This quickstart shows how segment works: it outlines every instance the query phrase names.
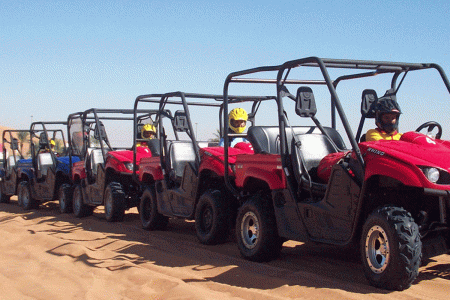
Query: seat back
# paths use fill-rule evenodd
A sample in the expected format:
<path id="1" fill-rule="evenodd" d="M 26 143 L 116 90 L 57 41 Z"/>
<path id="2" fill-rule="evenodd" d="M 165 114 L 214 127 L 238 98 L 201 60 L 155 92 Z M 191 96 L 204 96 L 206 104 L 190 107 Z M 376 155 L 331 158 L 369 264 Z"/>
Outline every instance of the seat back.
<path id="1" fill-rule="evenodd" d="M 304 167 L 308 172 L 315 167 L 319 167 L 318 166 L 320 162 L 326 155 L 337 152 L 332 143 L 330 139 L 326 136 L 322 134 L 301 134 L 295 136 L 300 143 L 299 152 L 303 159 Z M 296 156 L 297 152 L 293 150 L 293 155 Z"/>
<path id="2" fill-rule="evenodd" d="M 251 143 L 255 153 L 261 153 L 280 154 L 280 146 L 279 127 L 275 126 L 253 126 L 248 129 L 247 138 Z M 339 133 L 334 129 L 330 127 L 324 127 L 325 131 L 340 151 L 341 150 L 346 149 L 345 143 Z M 295 135 L 304 134 L 320 134 L 321 132 L 317 126 L 299 126 L 292 128 Z M 292 132 L 291 128 L 286 128 L 288 146 L 288 150 L 290 147 Z"/>
<path id="3" fill-rule="evenodd" d="M 16 162 L 13 155 L 12 155 L 8 157 L 7 162 L 7 170 L 9 170 L 9 171 L 13 169 L 15 165 Z"/>
<path id="4" fill-rule="evenodd" d="M 183 172 L 186 164 L 195 162 L 195 157 L 196 157 L 194 148 L 192 142 L 188 141 L 173 141 L 169 146 L 169 159 L 172 172 L 173 171 L 176 178 L 179 179 L 183 176 Z"/>
<path id="5" fill-rule="evenodd" d="M 90 153 L 90 160 L 91 164 L 92 172 L 94 175 L 97 174 L 98 166 L 99 164 L 103 164 L 104 163 L 104 159 L 102 154 L 101 149 L 92 149 L 92 151 Z"/>
<path id="6" fill-rule="evenodd" d="M 38 169 L 40 172 L 41 176 L 46 176 L 48 172 L 48 169 L 53 166 L 53 160 L 51 154 L 52 153 L 42 153 L 38 154 Z"/>

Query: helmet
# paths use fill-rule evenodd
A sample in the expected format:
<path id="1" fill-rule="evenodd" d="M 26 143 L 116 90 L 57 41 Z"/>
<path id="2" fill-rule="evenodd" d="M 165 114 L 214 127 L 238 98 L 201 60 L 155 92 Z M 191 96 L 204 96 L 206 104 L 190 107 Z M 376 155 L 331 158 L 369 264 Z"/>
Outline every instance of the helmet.
<path id="1" fill-rule="evenodd" d="M 247 121 L 248 119 L 248 115 L 246 111 L 244 109 L 240 108 L 234 108 L 229 114 L 229 127 L 236 133 L 241 133 L 245 130 L 245 126 L 243 127 L 235 127 L 231 124 L 231 120 L 242 120 Z"/>
<path id="2" fill-rule="evenodd" d="M 141 137 L 145 139 L 151 138 L 149 137 L 145 137 L 144 133 L 146 132 L 150 132 L 156 135 L 156 129 L 154 125 L 150 124 L 146 124 L 142 127 L 141 132 Z"/>
<path id="3" fill-rule="evenodd" d="M 52 146 L 56 146 L 56 144 L 54 140 L 52 138 L 50 141 L 50 145 Z"/>
<path id="4" fill-rule="evenodd" d="M 394 131 L 398 129 L 399 117 L 401 113 L 401 110 L 399 104 L 393 99 L 389 97 L 381 97 L 377 102 L 375 107 L 376 117 L 376 124 L 384 130 L 389 133 Z M 383 115 L 388 113 L 393 113 L 397 115 L 395 124 L 384 124 L 381 118 L 382 116 Z"/>

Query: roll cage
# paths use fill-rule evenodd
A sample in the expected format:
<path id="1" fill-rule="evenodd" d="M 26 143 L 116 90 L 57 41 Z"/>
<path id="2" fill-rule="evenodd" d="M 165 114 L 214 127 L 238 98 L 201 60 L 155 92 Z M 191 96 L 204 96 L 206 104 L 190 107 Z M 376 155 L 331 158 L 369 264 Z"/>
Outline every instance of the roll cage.
<path id="1" fill-rule="evenodd" d="M 386 94 L 395 96 L 406 76 L 409 72 L 428 69 L 436 69 L 450 93 L 450 83 L 444 71 L 439 65 L 432 63 L 411 63 L 339 59 L 333 59 L 314 57 L 309 57 L 300 59 L 288 61 L 280 65 L 259 67 L 230 73 L 225 80 L 223 98 L 224 102 L 223 119 L 228 115 L 228 104 L 230 103 L 229 88 L 232 83 L 253 84 L 276 84 L 276 92 L 277 110 L 279 125 L 282 169 L 289 178 L 288 166 L 289 161 L 285 128 L 289 126 L 285 113 L 283 98 L 287 97 L 295 101 L 298 100 L 296 96 L 291 94 L 287 89 L 287 85 L 323 85 L 327 87 L 330 95 L 331 123 L 332 128 L 336 129 L 336 121 L 339 116 L 354 153 L 361 166 L 364 166 L 364 160 L 358 145 L 363 123 L 362 118 L 355 137 L 350 126 L 336 90 L 339 83 L 343 81 L 375 76 L 381 74 L 392 74 L 391 85 Z M 229 164 L 228 157 L 228 147 L 230 143 L 230 137 L 228 133 L 228 123 L 223 121 L 225 149 L 225 185 L 238 197 L 238 193 L 231 183 L 228 168 Z M 305 67 L 318 68 L 323 78 L 319 80 L 310 80 L 306 78 L 290 78 L 291 70 Z M 348 70 L 349 74 L 341 75 L 332 79 L 328 71 L 332 69 Z M 250 78 L 249 75 L 257 75 L 257 78 Z"/>
<path id="2" fill-rule="evenodd" d="M 156 124 L 158 124 L 158 136 L 165 141 L 160 144 L 160 149 L 159 153 L 166 153 L 167 149 L 164 149 L 166 135 L 164 127 L 162 122 L 164 117 L 171 119 L 174 135 L 176 140 L 180 140 L 178 134 L 181 132 L 185 132 L 191 140 L 193 144 L 195 155 L 195 169 L 198 170 L 200 163 L 200 157 L 198 140 L 194 133 L 194 129 L 189 110 L 190 106 L 214 107 L 219 109 L 219 135 L 224 137 L 223 116 L 224 104 L 223 99 L 223 95 L 192 93 L 187 93 L 179 91 L 162 94 L 150 94 L 138 96 L 135 101 L 134 110 L 137 111 L 139 104 L 148 103 L 155 103 L 159 108 Z M 255 116 L 262 101 L 272 100 L 276 99 L 271 96 L 229 96 L 229 103 L 233 104 L 245 102 L 252 102 L 252 108 L 250 113 L 248 113 L 248 120 L 252 126 L 255 124 Z M 183 114 L 177 116 L 177 113 L 172 114 L 170 110 L 166 109 L 167 104 L 181 106 L 183 110 Z M 167 170 L 167 165 L 164 156 L 161 156 L 161 165 L 164 170 Z M 138 119 L 135 112 L 135 127 Z M 137 130 L 133 139 L 137 140 Z M 134 172 L 134 176 L 137 180 L 136 172 Z M 224 119 L 228 120 L 228 116 Z M 132 162 L 136 165 L 136 161 Z M 136 160 L 136 155 L 133 156 Z"/>

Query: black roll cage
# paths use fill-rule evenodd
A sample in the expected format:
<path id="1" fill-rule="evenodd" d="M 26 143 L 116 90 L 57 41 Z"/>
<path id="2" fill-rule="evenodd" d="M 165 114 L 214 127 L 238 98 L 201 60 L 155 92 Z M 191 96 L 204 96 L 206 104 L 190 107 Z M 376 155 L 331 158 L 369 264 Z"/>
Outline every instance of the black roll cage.
<path id="1" fill-rule="evenodd" d="M 202 106 L 215 107 L 219 108 L 219 133 L 222 137 L 224 130 L 222 124 L 223 113 L 222 112 L 224 108 L 223 95 L 192 93 L 187 93 L 179 91 L 162 94 L 153 94 L 141 95 L 136 98 L 134 106 L 134 110 L 137 111 L 138 104 L 141 102 L 156 103 L 159 105 L 159 111 L 156 119 L 158 122 L 158 133 L 161 138 L 165 133 L 160 115 L 168 117 L 173 121 L 172 113 L 164 108 L 168 104 L 172 104 L 181 105 L 186 115 L 189 130 L 192 134 L 194 130 L 192 123 L 188 106 Z M 249 120 L 253 126 L 255 121 L 254 119 L 255 115 L 258 110 L 261 101 L 272 100 L 276 99 L 272 96 L 229 96 L 229 102 L 232 103 L 253 102 L 252 111 L 249 115 Z M 195 161 L 195 167 L 197 171 L 200 164 L 200 157 L 199 148 L 195 134 L 190 135 L 196 156 Z M 213 100 L 216 102 L 208 102 L 188 101 L 192 99 L 207 100 Z M 164 170 L 165 167 L 165 161 L 161 154 L 161 165 Z M 132 176 L 138 181 L 136 170 L 135 169 Z M 178 134 L 174 127 L 174 132 L 176 140 L 178 140 Z M 161 142 L 160 147 L 160 153 L 163 153 L 162 148 L 163 146 Z M 136 165 L 136 155 L 135 153 L 133 164 Z M 135 132 L 134 140 L 137 140 L 137 132 Z M 137 124 L 135 112 L 135 123 L 135 128 Z M 172 98 L 179 98 L 179 100 L 172 100 Z"/>
<path id="2" fill-rule="evenodd" d="M 288 61 L 281 65 L 271 66 L 264 66 L 230 73 L 225 80 L 223 98 L 224 102 L 223 119 L 228 115 L 228 109 L 229 97 L 228 92 L 230 83 L 245 83 L 276 84 L 277 91 L 276 96 L 280 134 L 281 158 L 283 170 L 287 171 L 288 158 L 286 146 L 286 136 L 284 128 L 287 126 L 284 113 L 283 100 L 285 85 L 292 84 L 326 85 L 330 93 L 331 125 L 336 130 L 336 111 L 340 118 L 357 159 L 362 166 L 364 166 L 364 160 L 341 104 L 336 90 L 338 83 L 342 81 L 366 77 L 375 76 L 381 74 L 389 73 L 393 74 L 391 82 L 391 89 L 396 93 L 407 73 L 415 70 L 436 69 L 440 75 L 447 89 L 450 94 L 450 83 L 443 69 L 438 64 L 432 63 L 412 63 L 343 59 L 334 59 L 314 57 L 308 57 L 304 58 Z M 299 67 L 312 67 L 319 68 L 323 76 L 323 80 L 315 80 L 293 79 L 288 78 L 289 74 L 291 70 Z M 237 196 L 240 195 L 232 185 L 230 181 L 228 169 L 229 165 L 228 157 L 229 137 L 227 134 L 228 130 L 228 123 L 224 121 L 225 169 L 225 186 Z M 327 70 L 332 68 L 342 69 L 363 70 L 359 73 L 340 76 L 332 80 Z M 252 74 L 259 74 L 269 72 L 277 72 L 276 79 L 258 78 L 249 78 L 244 76 Z M 402 73 L 405 74 L 397 86 L 397 80 Z"/>

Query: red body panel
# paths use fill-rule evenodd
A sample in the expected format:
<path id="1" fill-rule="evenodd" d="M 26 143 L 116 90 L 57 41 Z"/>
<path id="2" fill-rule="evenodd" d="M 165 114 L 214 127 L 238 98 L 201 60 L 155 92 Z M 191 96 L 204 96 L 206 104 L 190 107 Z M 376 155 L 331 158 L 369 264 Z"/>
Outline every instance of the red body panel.
<path id="1" fill-rule="evenodd" d="M 200 148 L 201 161 L 199 171 L 200 173 L 204 170 L 209 170 L 215 173 L 219 176 L 224 176 L 224 147 L 206 147 L 204 148 Z M 230 148 L 232 147 L 228 148 L 229 160 L 229 164 L 232 165 L 236 163 L 236 158 L 238 155 L 249 156 L 254 153 L 252 147 Z M 229 172 L 230 176 L 234 176 L 234 173 L 230 167 Z M 241 144 L 248 144 L 246 143 L 238 143 Z"/>
<path id="2" fill-rule="evenodd" d="M 122 172 L 131 173 L 133 172 L 125 167 L 124 163 L 133 163 L 133 155 L 134 155 L 132 150 L 122 150 L 120 151 L 112 151 L 108 152 L 105 165 L 106 169 L 111 168 L 118 172 Z M 150 150 L 146 147 L 136 147 L 136 164 L 138 167 L 142 158 L 147 157 L 151 157 L 152 155 Z"/>
<path id="3" fill-rule="evenodd" d="M 80 180 L 86 178 L 86 172 L 85 168 L 84 161 L 79 161 L 73 164 L 72 180 L 75 181 L 78 179 Z"/>
<path id="4" fill-rule="evenodd" d="M 435 167 L 445 170 L 450 173 L 450 142 L 446 141 L 437 140 L 415 132 L 406 132 L 399 141 L 376 141 L 360 143 L 360 148 L 366 163 L 366 167 L 365 180 L 375 175 L 381 175 L 391 177 L 396 179 L 407 185 L 435 189 L 446 190 L 450 189 L 449 185 L 434 184 L 427 180 L 424 174 L 417 166 Z"/>
<path id="5" fill-rule="evenodd" d="M 139 169 L 139 181 L 143 183 L 143 180 L 144 176 L 149 175 L 156 181 L 161 180 L 163 179 L 163 175 L 161 166 L 160 161 L 160 157 L 144 157 L 140 160 Z"/>
<path id="6" fill-rule="evenodd" d="M 282 189 L 286 188 L 286 180 L 282 168 L 280 155 L 268 154 L 256 154 L 252 155 L 237 155 L 235 166 L 236 172 L 236 187 L 244 187 L 250 178 L 255 178 L 263 181 L 267 183 L 271 189 Z"/>

